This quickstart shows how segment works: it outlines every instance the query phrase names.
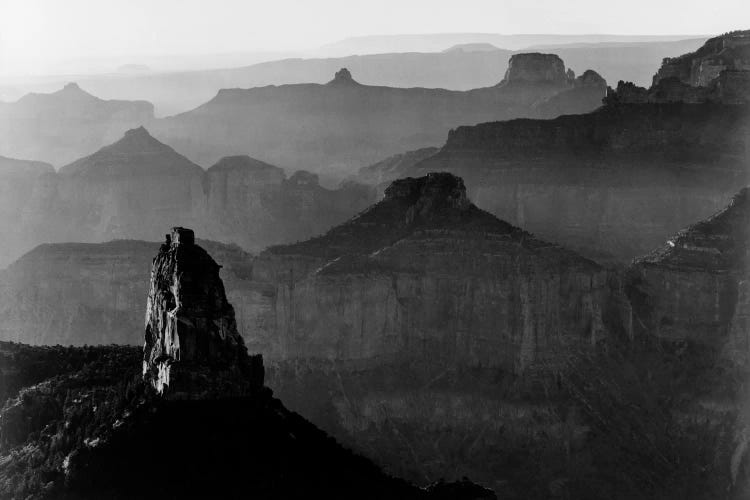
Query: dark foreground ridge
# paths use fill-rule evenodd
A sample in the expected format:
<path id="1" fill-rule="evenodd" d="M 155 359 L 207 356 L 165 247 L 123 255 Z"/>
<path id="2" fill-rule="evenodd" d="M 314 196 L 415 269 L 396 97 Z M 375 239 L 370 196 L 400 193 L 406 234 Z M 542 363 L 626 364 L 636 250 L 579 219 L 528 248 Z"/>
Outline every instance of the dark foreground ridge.
<path id="1" fill-rule="evenodd" d="M 437 483 L 423 490 L 383 472 L 371 462 L 341 447 L 336 441 L 297 414 L 290 411 L 264 387 L 261 356 L 249 356 L 235 326 L 232 306 L 228 303 L 215 261 L 195 243 L 192 230 L 175 227 L 153 262 L 147 310 L 146 337 L 141 373 L 138 348 L 111 346 L 75 348 L 27 346 L 0 342 L 0 499 L 263 498 L 470 499 L 496 498 L 492 492 L 469 482 Z"/>

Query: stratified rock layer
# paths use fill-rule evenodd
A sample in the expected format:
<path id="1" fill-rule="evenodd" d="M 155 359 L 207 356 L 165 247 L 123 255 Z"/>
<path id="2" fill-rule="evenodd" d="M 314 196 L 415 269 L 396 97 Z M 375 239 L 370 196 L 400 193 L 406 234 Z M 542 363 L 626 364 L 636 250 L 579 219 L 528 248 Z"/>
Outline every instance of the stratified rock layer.
<path id="1" fill-rule="evenodd" d="M 143 374 L 159 393 L 166 393 L 171 397 L 197 399 L 201 398 L 243 395 L 263 384 L 261 357 L 249 359 L 242 339 L 237 330 L 233 308 L 227 301 L 222 281 L 219 277 L 219 265 L 201 248 L 195 244 L 193 230 L 175 227 L 153 262 L 147 306 Z"/>
<path id="2" fill-rule="evenodd" d="M 750 334 L 748 330 L 747 313 L 749 309 L 747 287 L 749 270 L 750 204 L 747 187 L 734 197 L 728 207 L 711 217 L 681 231 L 661 249 L 646 257 L 636 261 L 629 271 L 629 293 L 634 309 L 635 324 L 645 333 L 672 340 L 690 340 L 708 345 L 721 346 L 727 343 L 733 357 L 743 361 L 750 353 Z"/>
<path id="3" fill-rule="evenodd" d="M 386 361 L 417 359 L 439 362 L 501 367 L 509 371 L 521 371 L 532 365 L 554 364 L 570 349 L 584 349 L 607 338 L 606 314 L 613 302 L 607 272 L 594 263 L 557 246 L 543 242 L 477 208 L 467 198 L 462 180 L 449 174 L 432 174 L 418 179 L 408 178 L 392 183 L 381 202 L 324 235 L 295 245 L 274 247 L 260 255 L 253 267 L 253 279 L 267 288 L 252 307 L 258 313 L 257 328 L 246 335 L 247 344 L 274 359 L 324 358 L 365 366 Z"/>

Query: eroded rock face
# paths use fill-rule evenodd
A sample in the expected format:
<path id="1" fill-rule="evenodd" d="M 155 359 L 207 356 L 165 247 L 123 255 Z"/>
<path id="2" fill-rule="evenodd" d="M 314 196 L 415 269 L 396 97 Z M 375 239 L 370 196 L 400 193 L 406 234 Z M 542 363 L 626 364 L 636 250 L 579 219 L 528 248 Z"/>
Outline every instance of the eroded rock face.
<path id="1" fill-rule="evenodd" d="M 443 173 L 395 181 L 386 191 L 383 201 L 324 235 L 298 244 L 271 248 L 254 262 L 253 279 L 268 286 L 261 302 L 255 305 L 261 327 L 247 333 L 247 344 L 276 360 L 314 358 L 368 366 L 386 361 L 424 360 L 475 366 L 492 366 L 518 372 L 535 365 L 554 365 L 568 349 L 584 349 L 605 339 L 609 331 L 606 313 L 614 300 L 607 270 L 560 247 L 542 242 L 483 211 L 469 201 L 461 178 Z"/>
<path id="2" fill-rule="evenodd" d="M 219 276 L 219 265 L 200 247 L 195 244 L 193 231 L 185 228 L 173 228 L 171 235 L 160 249 L 152 264 L 150 289 L 147 303 L 143 369 L 144 378 L 161 394 L 167 394 L 171 397 L 194 399 L 244 395 L 263 384 L 261 356 L 249 358 L 243 341 L 237 330 L 234 310 L 227 300 L 222 282 Z"/>

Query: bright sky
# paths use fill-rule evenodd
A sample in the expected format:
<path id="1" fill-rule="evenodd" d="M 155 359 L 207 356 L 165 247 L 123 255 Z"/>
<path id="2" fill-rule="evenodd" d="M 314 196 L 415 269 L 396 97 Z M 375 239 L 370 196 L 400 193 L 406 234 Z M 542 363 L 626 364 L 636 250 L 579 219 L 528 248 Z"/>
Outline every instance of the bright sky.
<path id="1" fill-rule="evenodd" d="M 710 34 L 749 27 L 737 23 L 750 24 L 750 0 L 697 1 L 693 0 L 624 0 L 619 2 L 594 0 L 191 0 L 0 0 L 0 74 L 41 73 L 59 68 L 62 62 L 72 59 L 230 52 L 260 50 L 309 49 L 350 36 L 381 34 L 473 32 L 513 34 L 524 33 L 579 34 L 584 33 L 631 34 Z"/>

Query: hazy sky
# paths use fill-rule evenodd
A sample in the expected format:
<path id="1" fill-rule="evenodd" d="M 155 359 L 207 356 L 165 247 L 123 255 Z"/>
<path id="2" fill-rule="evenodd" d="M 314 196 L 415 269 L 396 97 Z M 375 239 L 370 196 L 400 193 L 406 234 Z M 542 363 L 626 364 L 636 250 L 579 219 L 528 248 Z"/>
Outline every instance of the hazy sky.
<path id="1" fill-rule="evenodd" d="M 349 36 L 379 34 L 458 32 L 575 34 L 580 33 L 636 34 L 711 34 L 750 26 L 738 26 L 739 21 L 750 22 L 750 0 L 695 1 L 691 0 L 627 0 L 620 2 L 594 0 L 282 0 L 0 0 L 0 73 L 41 73 L 58 70 L 66 60 L 104 57 L 227 52 L 234 51 L 308 49 Z"/>

